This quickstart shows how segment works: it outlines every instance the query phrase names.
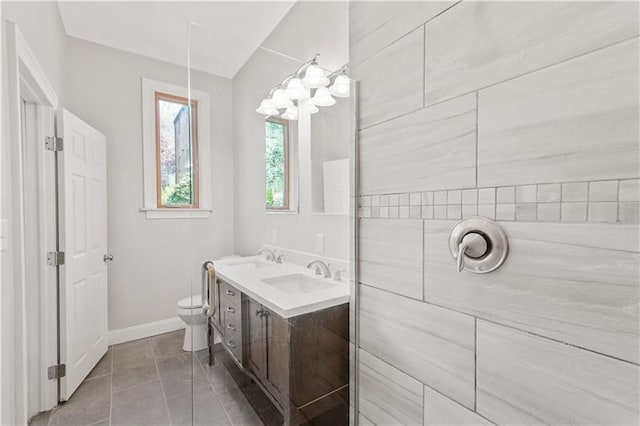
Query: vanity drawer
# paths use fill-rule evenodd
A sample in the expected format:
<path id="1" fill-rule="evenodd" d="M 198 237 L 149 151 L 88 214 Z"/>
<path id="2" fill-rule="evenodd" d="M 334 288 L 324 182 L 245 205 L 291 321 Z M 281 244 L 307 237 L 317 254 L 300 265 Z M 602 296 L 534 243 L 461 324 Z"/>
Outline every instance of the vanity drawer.
<path id="1" fill-rule="evenodd" d="M 224 302 L 222 308 L 224 316 L 223 324 L 224 332 L 224 341 L 225 345 L 236 357 L 240 362 L 242 359 L 242 318 L 240 304 L 236 304 L 227 299 Z"/>
<path id="2" fill-rule="evenodd" d="M 242 329 L 241 324 L 241 319 L 240 312 L 236 311 L 235 313 L 225 312 L 224 326 L 224 330 L 225 334 L 239 333 Z"/>
<path id="3" fill-rule="evenodd" d="M 227 329 L 225 333 L 225 338 L 224 342 L 227 347 L 233 352 L 239 354 L 242 346 L 242 336 L 241 331 L 237 329 L 235 330 L 231 330 Z"/>
<path id="4" fill-rule="evenodd" d="M 225 303 L 226 306 L 227 302 L 240 306 L 241 300 L 241 292 L 237 289 L 229 284 L 223 281 L 221 287 L 221 295 Z"/>
<path id="5" fill-rule="evenodd" d="M 225 325 L 224 344 L 229 350 L 236 358 L 240 362 L 242 362 L 242 333 L 241 329 L 237 323 L 232 319 L 225 320 Z"/>
<path id="6" fill-rule="evenodd" d="M 241 312 L 239 304 L 231 303 L 228 301 L 224 301 L 222 307 L 224 318 L 223 324 L 226 332 L 226 325 L 230 322 L 234 323 L 237 326 L 239 326 L 241 322 Z"/>

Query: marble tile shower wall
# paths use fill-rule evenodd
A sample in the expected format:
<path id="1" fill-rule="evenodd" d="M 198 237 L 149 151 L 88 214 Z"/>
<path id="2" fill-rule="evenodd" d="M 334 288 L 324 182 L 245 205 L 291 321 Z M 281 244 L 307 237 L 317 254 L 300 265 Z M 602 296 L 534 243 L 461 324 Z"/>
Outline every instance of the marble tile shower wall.
<path id="1" fill-rule="evenodd" d="M 639 102 L 639 12 L 637 3 L 591 2 L 352 2 L 350 9 L 350 51 L 353 76 L 360 82 L 359 312 L 358 373 L 358 419 L 360 424 L 639 424 L 640 271 L 639 222 L 640 199 Z M 504 228 L 510 240 L 510 256 L 500 270 L 484 275 L 457 272 L 448 247 L 448 234 L 457 220 L 478 214 L 495 220 Z"/>

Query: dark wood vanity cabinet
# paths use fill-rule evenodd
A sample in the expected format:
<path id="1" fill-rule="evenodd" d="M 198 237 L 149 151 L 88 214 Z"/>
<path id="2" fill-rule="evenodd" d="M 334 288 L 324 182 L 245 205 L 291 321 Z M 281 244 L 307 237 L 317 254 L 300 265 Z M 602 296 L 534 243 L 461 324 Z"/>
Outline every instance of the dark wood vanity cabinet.
<path id="1" fill-rule="evenodd" d="M 348 303 L 289 318 L 283 318 L 222 280 L 219 286 L 220 311 L 218 320 L 212 318 L 212 323 L 222 337 L 224 348 L 232 355 L 239 367 L 257 383 L 283 414 L 286 425 L 347 425 L 349 406 L 349 334 Z"/>
<path id="2" fill-rule="evenodd" d="M 285 398 L 288 393 L 289 353 L 288 348 L 289 342 L 288 325 L 287 321 L 252 299 L 248 298 L 245 329 L 247 333 L 246 346 L 246 366 L 256 377 L 278 403 L 284 408 L 287 402 Z"/>
<path id="3" fill-rule="evenodd" d="M 248 308 L 245 314 L 246 329 L 245 352 L 246 367 L 255 376 L 262 386 L 279 404 L 283 412 L 286 424 L 299 425 L 305 424 L 332 425 L 348 424 L 349 382 L 349 365 L 348 304 L 341 305 L 285 319 L 248 297 Z"/>

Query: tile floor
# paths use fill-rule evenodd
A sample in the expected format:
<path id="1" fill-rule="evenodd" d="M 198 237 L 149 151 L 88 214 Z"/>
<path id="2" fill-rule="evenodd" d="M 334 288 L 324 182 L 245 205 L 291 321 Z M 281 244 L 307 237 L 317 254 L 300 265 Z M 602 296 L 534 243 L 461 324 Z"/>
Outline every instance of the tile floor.
<path id="1" fill-rule="evenodd" d="M 183 330 L 113 346 L 66 403 L 33 419 L 30 426 L 55 426 L 124 425 L 128 426 L 149 425 L 192 425 L 191 354 L 182 350 Z M 193 425 L 264 425 L 258 413 L 264 418 L 267 424 L 282 424 L 281 417 L 263 394 L 255 394 L 254 384 L 245 379 L 235 365 L 224 361 L 225 353 L 218 352 L 215 366 L 208 366 L 206 350 L 196 355 L 194 380 Z"/>

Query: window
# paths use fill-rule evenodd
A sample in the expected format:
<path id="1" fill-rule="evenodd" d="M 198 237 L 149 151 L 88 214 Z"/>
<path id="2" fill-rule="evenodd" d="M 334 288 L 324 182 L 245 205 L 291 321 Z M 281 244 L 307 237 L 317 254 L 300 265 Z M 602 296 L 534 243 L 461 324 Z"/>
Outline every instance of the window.
<path id="1" fill-rule="evenodd" d="M 267 210 L 290 210 L 289 181 L 290 176 L 289 169 L 289 141 L 288 126 L 287 122 L 274 118 L 270 118 L 265 121 L 265 198 Z"/>
<path id="2" fill-rule="evenodd" d="M 209 93 L 192 89 L 190 93 L 186 87 L 142 78 L 143 147 L 143 176 L 144 180 L 143 209 L 147 219 L 206 218 L 210 216 L 212 199 L 210 117 Z"/>
<path id="3" fill-rule="evenodd" d="M 191 101 L 193 127 L 189 122 L 189 99 L 161 92 L 155 92 L 156 156 L 156 187 L 157 207 L 162 208 L 173 208 L 177 207 L 198 208 L 198 160 L 197 149 L 198 145 L 197 130 L 198 104 L 196 100 Z M 191 127 L 195 130 L 190 139 Z"/>

